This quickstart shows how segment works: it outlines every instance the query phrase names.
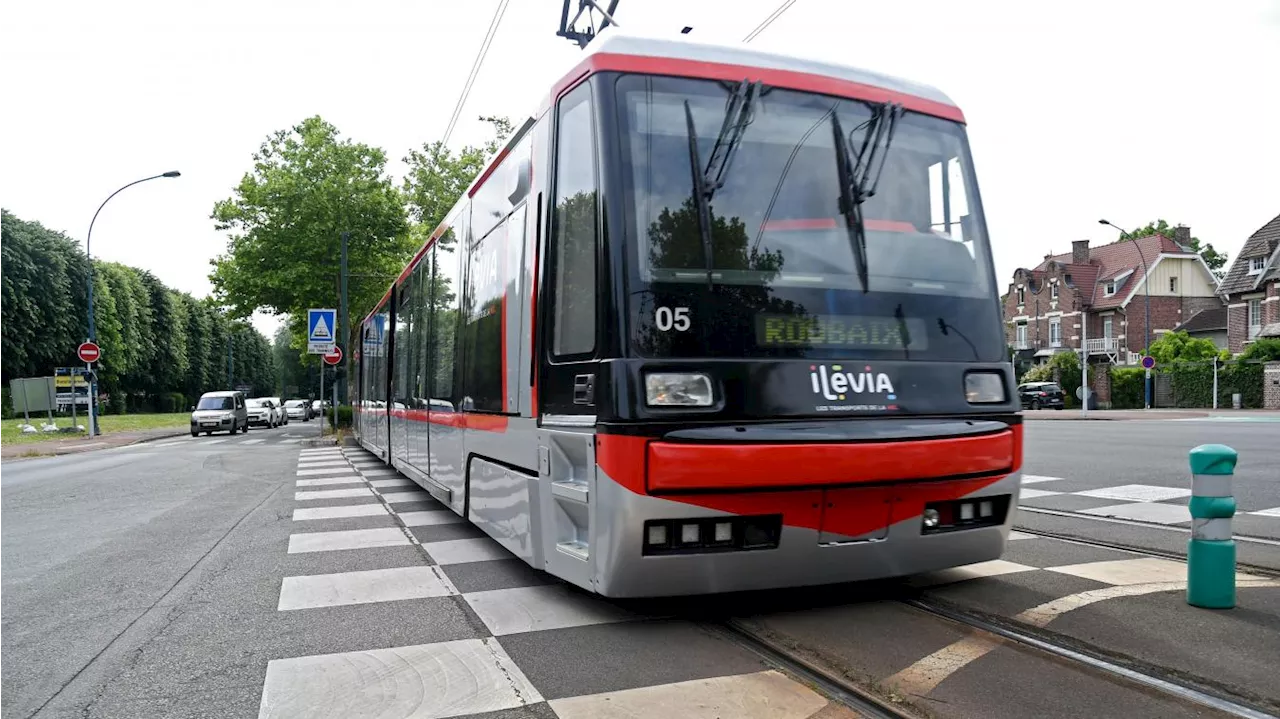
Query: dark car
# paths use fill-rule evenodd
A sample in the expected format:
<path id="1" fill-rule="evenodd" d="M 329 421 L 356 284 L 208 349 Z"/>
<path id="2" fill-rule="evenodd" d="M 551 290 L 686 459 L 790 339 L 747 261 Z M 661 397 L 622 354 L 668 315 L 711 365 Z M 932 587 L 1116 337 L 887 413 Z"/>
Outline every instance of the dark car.
<path id="1" fill-rule="evenodd" d="M 1043 408 L 1051 408 L 1059 410 L 1064 409 L 1064 395 L 1059 385 L 1052 382 L 1034 382 L 1020 385 L 1018 391 L 1021 402 L 1023 408 L 1035 410 Z"/>

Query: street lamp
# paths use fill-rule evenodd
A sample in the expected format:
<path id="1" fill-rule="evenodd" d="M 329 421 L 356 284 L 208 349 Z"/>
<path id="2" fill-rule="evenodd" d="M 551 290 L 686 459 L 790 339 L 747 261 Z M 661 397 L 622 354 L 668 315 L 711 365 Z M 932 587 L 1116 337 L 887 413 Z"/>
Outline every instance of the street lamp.
<path id="1" fill-rule="evenodd" d="M 89 341 L 96 341 L 96 331 L 94 315 L 93 286 L 94 273 L 90 251 L 92 231 L 97 218 L 101 211 L 109 201 L 122 191 L 130 187 L 147 181 L 164 178 L 176 178 L 180 176 L 180 172 L 175 170 L 131 182 L 121 187 L 106 198 L 96 211 L 92 219 L 86 239 L 86 259 L 88 263 L 87 284 L 87 312 Z M 89 392 L 89 433 L 91 437 L 101 433 L 97 432 L 96 419 L 96 381 L 90 383 Z"/>
<path id="2" fill-rule="evenodd" d="M 1128 237 L 1135 243 L 1144 271 L 1144 287 L 1145 319 L 1144 323 L 1145 335 L 1145 342 L 1144 355 L 1149 355 L 1151 341 L 1150 334 L 1150 280 L 1147 265 L 1140 245 L 1124 230 L 1105 219 L 1098 219 L 1099 224 L 1106 225 L 1118 230 L 1121 234 L 1121 239 Z M 1145 409 L 1151 409 L 1151 374 L 1149 368 L 1145 374 L 1144 391 L 1144 399 Z"/>

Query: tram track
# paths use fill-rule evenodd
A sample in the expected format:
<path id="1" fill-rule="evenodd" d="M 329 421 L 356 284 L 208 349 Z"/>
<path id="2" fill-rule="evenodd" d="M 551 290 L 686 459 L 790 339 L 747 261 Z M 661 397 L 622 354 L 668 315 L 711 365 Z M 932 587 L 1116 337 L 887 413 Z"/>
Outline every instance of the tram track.
<path id="1" fill-rule="evenodd" d="M 1277 719 L 1277 715 L 1247 703 L 1247 699 L 1208 684 L 1201 678 L 1193 677 L 1126 657 L 1115 656 L 1089 644 L 1077 641 L 1044 628 L 1028 625 L 1012 617 L 991 615 L 918 596 L 890 598 L 897 603 L 944 622 L 962 626 L 967 633 L 1046 655 L 1081 668 L 1087 672 L 1119 680 L 1219 714 L 1247 719 Z M 752 622 L 732 617 L 715 622 L 714 628 L 726 637 L 756 654 L 768 663 L 808 683 L 831 698 L 863 716 L 902 719 L 930 716 L 937 712 L 917 709 L 906 699 L 901 699 L 891 686 L 880 686 L 874 681 L 850 678 L 847 672 L 788 638 L 776 636 Z M 1084 538 L 1020 526 L 1016 530 L 1044 538 L 1158 558 L 1185 562 L 1186 554 Z M 1241 563 L 1239 568 L 1274 578 L 1280 578 L 1274 569 Z"/>

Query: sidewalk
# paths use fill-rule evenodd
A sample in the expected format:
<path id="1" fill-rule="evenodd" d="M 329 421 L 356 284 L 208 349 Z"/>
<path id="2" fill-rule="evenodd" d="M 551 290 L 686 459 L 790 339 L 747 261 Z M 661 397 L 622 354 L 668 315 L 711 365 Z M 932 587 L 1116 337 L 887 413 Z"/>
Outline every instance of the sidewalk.
<path id="1" fill-rule="evenodd" d="M 185 426 L 144 430 L 127 431 L 107 433 L 94 438 L 82 437 L 35 442 L 6 444 L 0 447 L 0 459 L 6 461 L 23 458 L 57 455 L 63 455 L 122 446 L 148 441 L 185 435 L 189 431 Z"/>
<path id="2" fill-rule="evenodd" d="M 1059 410 L 1024 410 L 1023 415 L 1028 420 L 1056 420 L 1060 421 L 1099 420 L 1162 420 L 1216 418 L 1251 418 L 1272 421 L 1280 421 L 1280 412 L 1270 410 L 1196 409 L 1175 409 L 1097 410 L 1090 409 L 1084 416 L 1078 408 Z"/>

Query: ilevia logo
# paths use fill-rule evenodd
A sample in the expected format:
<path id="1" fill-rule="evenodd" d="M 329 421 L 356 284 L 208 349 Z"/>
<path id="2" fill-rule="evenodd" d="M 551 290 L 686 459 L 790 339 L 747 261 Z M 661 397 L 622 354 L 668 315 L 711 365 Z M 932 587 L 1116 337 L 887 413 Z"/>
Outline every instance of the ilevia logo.
<path id="1" fill-rule="evenodd" d="M 891 381 L 885 373 L 874 372 L 868 364 L 862 372 L 844 371 L 843 365 L 810 365 L 810 375 L 813 392 L 830 402 L 845 401 L 852 395 L 880 395 L 889 402 L 896 400 L 896 395 Z M 815 407 L 819 411 L 858 410 L 898 410 L 897 404 L 867 404 L 828 405 Z"/>

